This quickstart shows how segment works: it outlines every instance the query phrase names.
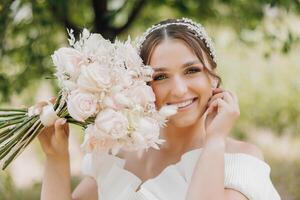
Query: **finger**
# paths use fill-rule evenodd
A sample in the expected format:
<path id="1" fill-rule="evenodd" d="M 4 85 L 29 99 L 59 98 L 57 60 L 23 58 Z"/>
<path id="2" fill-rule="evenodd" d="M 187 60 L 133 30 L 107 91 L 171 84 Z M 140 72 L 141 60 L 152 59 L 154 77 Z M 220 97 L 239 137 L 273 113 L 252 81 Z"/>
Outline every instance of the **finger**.
<path id="1" fill-rule="evenodd" d="M 57 139 L 58 140 L 61 142 L 66 140 L 67 138 L 67 134 L 64 126 L 66 125 L 66 119 L 62 118 L 61 118 L 57 120 L 56 121 L 54 127 L 55 125 L 55 136 Z"/>
<path id="2" fill-rule="evenodd" d="M 69 124 L 67 122 L 64 126 L 65 132 L 67 137 L 69 137 Z"/>
<path id="3" fill-rule="evenodd" d="M 217 88 L 213 90 L 213 94 L 215 94 L 220 93 L 224 91 L 225 90 L 221 88 Z"/>
<path id="4" fill-rule="evenodd" d="M 226 91 L 221 94 L 223 94 L 223 98 L 221 98 L 229 104 L 235 104 L 235 101 L 234 101 L 232 96 L 231 96 L 229 92 Z"/>
<path id="5" fill-rule="evenodd" d="M 47 144 L 54 133 L 54 126 L 49 126 L 51 127 L 44 127 L 40 132 L 38 135 L 38 137 L 39 141 L 43 144 Z"/>
<path id="6" fill-rule="evenodd" d="M 214 110 L 218 108 L 218 106 L 217 99 L 213 100 L 215 101 L 212 101 L 207 110 L 207 112 L 208 114 L 213 112 Z"/>
<path id="7" fill-rule="evenodd" d="M 237 95 L 233 92 L 232 91 L 228 91 L 228 92 L 232 97 L 233 99 L 237 104 L 238 100 Z"/>
<path id="8" fill-rule="evenodd" d="M 36 115 L 38 115 L 42 112 L 42 108 L 46 105 L 47 105 L 47 102 L 43 101 L 37 103 L 31 107 L 33 109 L 33 113 Z"/>
<path id="9" fill-rule="evenodd" d="M 208 109 L 208 113 L 214 112 L 212 111 L 215 109 L 219 109 L 219 108 L 228 106 L 228 103 L 224 100 L 220 98 L 218 98 L 214 100 L 211 104 Z"/>
<path id="10" fill-rule="evenodd" d="M 47 100 L 49 101 L 47 102 L 48 101 L 41 101 L 37 103 L 33 106 L 34 108 L 35 115 L 36 114 L 42 113 L 41 112 L 44 106 L 48 105 L 48 103 L 48 102 L 51 102 L 53 104 L 54 104 L 56 99 L 55 97 L 52 97 Z"/>
<path id="11" fill-rule="evenodd" d="M 218 98 L 222 98 L 223 97 L 223 93 L 219 93 L 214 95 L 210 98 L 210 99 L 208 103 L 209 106 L 214 100 Z"/>
<path id="12" fill-rule="evenodd" d="M 216 94 L 212 97 L 211 98 L 208 103 L 208 105 L 209 105 L 215 100 L 219 98 L 224 100 L 228 103 L 230 104 L 233 103 L 233 100 L 231 96 L 225 91 L 224 92 Z"/>
<path id="13" fill-rule="evenodd" d="M 53 105 L 55 103 L 56 99 L 55 97 L 52 97 L 47 100 L 50 101 Z"/>

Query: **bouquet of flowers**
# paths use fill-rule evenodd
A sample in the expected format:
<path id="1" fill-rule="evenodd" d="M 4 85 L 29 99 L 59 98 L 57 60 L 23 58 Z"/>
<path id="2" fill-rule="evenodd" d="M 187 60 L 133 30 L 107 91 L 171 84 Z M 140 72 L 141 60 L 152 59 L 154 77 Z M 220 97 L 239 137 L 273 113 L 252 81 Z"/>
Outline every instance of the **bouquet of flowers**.
<path id="1" fill-rule="evenodd" d="M 69 33 L 69 41 L 70 47 L 63 47 L 54 52 L 52 59 L 56 69 L 55 75 L 59 81 L 60 92 L 54 103 L 49 102 L 40 111 L 34 106 L 27 109 L 0 109 L 0 162 L 2 169 L 6 168 L 40 132 L 43 127 L 52 126 L 57 118 L 64 118 L 69 122 L 83 127 L 85 134 L 82 146 L 86 152 L 108 152 L 115 154 L 122 148 L 130 150 L 146 149 L 152 147 L 158 149 L 163 140 L 159 138 L 159 128 L 164 126 L 167 118 L 176 113 L 176 106 L 164 106 L 158 111 L 155 107 L 155 97 L 151 87 L 147 83 L 152 80 L 152 67 L 144 65 L 136 50 L 131 43 L 130 38 L 124 42 L 117 41 L 113 43 L 105 39 L 99 34 L 92 34 L 85 28 L 76 42 L 72 29 Z"/>

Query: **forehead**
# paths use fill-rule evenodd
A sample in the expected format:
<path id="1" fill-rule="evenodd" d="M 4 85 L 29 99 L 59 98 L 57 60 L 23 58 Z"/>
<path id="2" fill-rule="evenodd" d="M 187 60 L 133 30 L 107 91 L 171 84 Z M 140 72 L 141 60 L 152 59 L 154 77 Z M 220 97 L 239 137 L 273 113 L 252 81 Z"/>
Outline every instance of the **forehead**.
<path id="1" fill-rule="evenodd" d="M 165 40 L 164 40 L 156 46 L 153 50 L 150 61 L 150 65 L 154 67 L 165 67 L 165 68 L 181 66 L 181 65 L 195 60 L 199 61 L 198 57 L 195 54 L 191 48 L 184 42 L 180 40 L 176 39 L 167 39 Z"/>

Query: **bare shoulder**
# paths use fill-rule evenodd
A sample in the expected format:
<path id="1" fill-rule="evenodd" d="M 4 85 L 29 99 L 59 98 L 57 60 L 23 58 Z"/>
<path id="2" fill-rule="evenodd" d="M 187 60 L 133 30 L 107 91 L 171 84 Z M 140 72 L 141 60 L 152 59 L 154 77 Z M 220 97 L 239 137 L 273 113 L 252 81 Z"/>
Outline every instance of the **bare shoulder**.
<path id="1" fill-rule="evenodd" d="M 227 151 L 230 153 L 241 153 L 248 154 L 257 158 L 261 160 L 264 160 L 264 157 L 262 151 L 254 144 L 248 142 L 242 141 L 237 140 L 232 138 L 229 138 L 227 142 Z"/>

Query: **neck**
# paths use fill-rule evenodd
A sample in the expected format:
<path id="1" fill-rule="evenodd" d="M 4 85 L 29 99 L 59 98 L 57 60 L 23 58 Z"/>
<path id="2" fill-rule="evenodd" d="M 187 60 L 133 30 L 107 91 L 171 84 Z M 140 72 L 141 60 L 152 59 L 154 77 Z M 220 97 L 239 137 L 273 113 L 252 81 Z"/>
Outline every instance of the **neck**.
<path id="1" fill-rule="evenodd" d="M 161 149 L 167 152 L 174 154 L 182 154 L 193 149 L 202 147 L 205 137 L 205 130 L 204 115 L 201 115 L 203 116 L 199 119 L 199 123 L 195 123 L 195 124 L 188 127 L 177 127 L 170 123 L 166 125 L 168 126 L 162 130 L 162 138 L 166 140 Z"/>

